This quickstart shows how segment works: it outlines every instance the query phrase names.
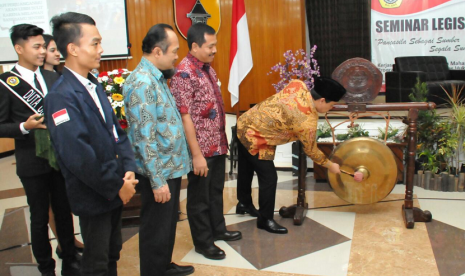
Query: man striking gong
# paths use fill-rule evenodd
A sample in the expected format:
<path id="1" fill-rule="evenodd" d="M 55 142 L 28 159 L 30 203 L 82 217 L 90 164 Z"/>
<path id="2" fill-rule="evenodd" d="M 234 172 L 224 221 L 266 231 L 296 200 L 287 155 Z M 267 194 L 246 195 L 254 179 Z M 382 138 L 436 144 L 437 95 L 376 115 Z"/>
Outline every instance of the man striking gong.
<path id="1" fill-rule="evenodd" d="M 293 80 L 281 91 L 258 104 L 240 116 L 237 122 L 238 152 L 238 169 L 237 192 L 238 203 L 236 209 L 236 213 L 241 214 L 248 213 L 257 217 L 257 227 L 276 234 L 287 234 L 287 229 L 275 222 L 273 218 L 277 183 L 277 173 L 273 161 L 275 154 L 276 146 L 298 140 L 302 142 L 305 153 L 316 163 L 326 168 L 331 172 L 337 174 L 341 173 L 339 164 L 331 162 L 317 147 L 316 140 L 318 113 L 326 113 L 347 93 L 343 86 L 331 78 L 320 77 L 315 79 L 314 88 L 309 91 L 305 83 L 299 80 Z M 251 185 L 254 173 L 257 173 L 259 185 L 259 211 L 253 206 L 251 194 Z"/>

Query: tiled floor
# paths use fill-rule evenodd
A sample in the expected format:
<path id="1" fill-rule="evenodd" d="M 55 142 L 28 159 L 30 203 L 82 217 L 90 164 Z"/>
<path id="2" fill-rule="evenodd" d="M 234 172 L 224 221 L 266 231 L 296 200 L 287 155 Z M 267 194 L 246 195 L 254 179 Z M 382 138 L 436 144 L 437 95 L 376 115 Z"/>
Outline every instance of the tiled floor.
<path id="1" fill-rule="evenodd" d="M 236 194 L 236 174 L 227 177 L 224 195 L 224 210 L 228 229 L 242 231 L 243 240 L 231 242 L 218 241 L 217 245 L 226 251 L 227 259 L 219 261 L 208 260 L 194 251 L 187 220 L 179 221 L 173 260 L 178 263 L 195 265 L 195 275 L 217 276 L 256 275 L 323 275 L 327 276 L 364 275 L 429 275 L 452 276 L 465 275 L 465 193 L 453 192 L 434 192 L 415 187 L 415 206 L 433 212 L 433 221 L 429 223 L 416 223 L 414 229 L 406 229 L 403 224 L 401 209 L 405 186 L 397 185 L 389 196 L 381 202 L 369 205 L 349 205 L 334 194 L 327 183 L 315 183 L 310 172 L 307 178 L 307 199 L 310 209 L 302 226 L 294 226 L 291 220 L 280 218 L 277 213 L 275 218 L 289 229 L 288 235 L 273 235 L 255 227 L 255 218 L 235 214 Z M 15 174 L 14 157 L 0 158 L 0 275 L 26 276 L 39 274 L 34 264 L 31 248 L 27 244 L 29 240 L 29 211 L 21 184 Z M 119 276 L 139 276 L 138 228 L 125 228 L 123 232 L 124 243 L 119 264 Z M 295 203 L 297 182 L 290 172 L 278 172 L 279 178 L 276 209 Z M 181 211 L 185 213 L 186 185 L 181 192 Z M 253 193 L 256 206 L 258 191 L 255 179 Z M 75 230 L 79 233 L 78 221 L 75 217 Z M 52 241 L 54 248 L 57 242 Z"/>

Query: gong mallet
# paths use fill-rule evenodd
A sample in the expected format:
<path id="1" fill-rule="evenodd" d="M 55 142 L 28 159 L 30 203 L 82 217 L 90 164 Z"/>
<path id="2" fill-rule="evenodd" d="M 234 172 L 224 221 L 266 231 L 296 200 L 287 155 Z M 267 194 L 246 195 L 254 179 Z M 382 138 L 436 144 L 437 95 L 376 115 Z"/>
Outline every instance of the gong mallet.
<path id="1" fill-rule="evenodd" d="M 340 169 L 341 172 L 348 175 L 352 176 L 356 182 L 361 182 L 365 177 L 364 178 L 364 173 L 360 171 L 356 171 L 355 173 L 351 173 L 344 170 Z"/>

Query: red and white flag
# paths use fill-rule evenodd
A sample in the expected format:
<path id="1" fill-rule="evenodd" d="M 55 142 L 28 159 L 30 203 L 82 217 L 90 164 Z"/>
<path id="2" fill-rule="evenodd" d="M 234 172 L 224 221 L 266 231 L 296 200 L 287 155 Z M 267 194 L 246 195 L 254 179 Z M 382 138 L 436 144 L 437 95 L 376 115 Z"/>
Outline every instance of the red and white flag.
<path id="1" fill-rule="evenodd" d="M 61 124 L 70 120 L 70 118 L 68 114 L 66 107 L 65 109 L 62 109 L 52 114 L 52 117 L 54 121 L 55 125 L 56 126 L 57 126 Z"/>
<path id="2" fill-rule="evenodd" d="M 231 94 L 231 106 L 234 106 L 239 100 L 239 85 L 245 77 L 250 71 L 253 66 L 252 56 L 245 7 L 244 0 L 233 0 L 232 17 L 232 21 L 230 53 L 230 73 L 228 86 L 228 90 Z"/>

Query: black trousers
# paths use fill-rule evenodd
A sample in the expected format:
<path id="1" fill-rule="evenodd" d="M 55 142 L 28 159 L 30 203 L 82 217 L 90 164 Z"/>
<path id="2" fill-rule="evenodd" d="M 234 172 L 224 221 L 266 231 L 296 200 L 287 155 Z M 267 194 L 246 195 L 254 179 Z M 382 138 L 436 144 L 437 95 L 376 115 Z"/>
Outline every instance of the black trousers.
<path id="1" fill-rule="evenodd" d="M 66 192 L 65 181 L 61 173 L 53 170 L 51 172 L 33 177 L 24 178 L 20 178 L 26 193 L 27 201 L 30 208 L 30 225 L 32 249 L 34 255 L 39 265 L 39 271 L 43 273 L 55 270 L 55 261 L 52 257 L 52 250 L 49 239 L 48 231 L 49 215 L 49 207 L 51 206 L 55 217 L 56 229 L 63 255 L 63 260 L 67 261 L 74 258 L 74 233 L 73 220 Z"/>
<path id="2" fill-rule="evenodd" d="M 165 274 L 167 268 L 171 261 L 175 240 L 178 215 L 179 201 L 181 182 L 181 177 L 173 179 L 167 180 L 171 195 L 171 200 L 163 204 L 155 202 L 153 191 L 149 179 L 141 175 L 137 175 L 139 182 L 138 187 L 140 191 L 142 204 L 140 216 L 141 223 L 139 233 L 140 272 L 140 276 L 161 276 Z"/>
<path id="3" fill-rule="evenodd" d="M 272 160 L 259 160 L 259 154 L 252 156 L 239 140 L 238 145 L 238 168 L 237 191 L 237 195 L 238 201 L 246 205 L 252 204 L 252 197 L 251 190 L 252 180 L 255 172 L 257 173 L 259 188 L 259 212 L 262 217 L 266 219 L 273 219 L 277 184 L 277 174 L 276 169 Z"/>
<path id="4" fill-rule="evenodd" d="M 207 177 L 201 177 L 191 172 L 188 174 L 187 211 L 190 228 L 194 246 L 199 247 L 205 247 L 214 245 L 214 237 L 225 232 L 226 228 L 223 213 L 223 195 L 225 176 L 225 155 L 221 155 L 206 158 L 208 169 L 209 169 Z"/>
<path id="5" fill-rule="evenodd" d="M 81 234 L 85 245 L 83 255 L 81 262 L 81 276 L 117 276 L 117 262 L 120 257 L 120 252 L 122 248 L 121 222 L 122 206 L 109 212 L 93 216 L 80 216 Z"/>

